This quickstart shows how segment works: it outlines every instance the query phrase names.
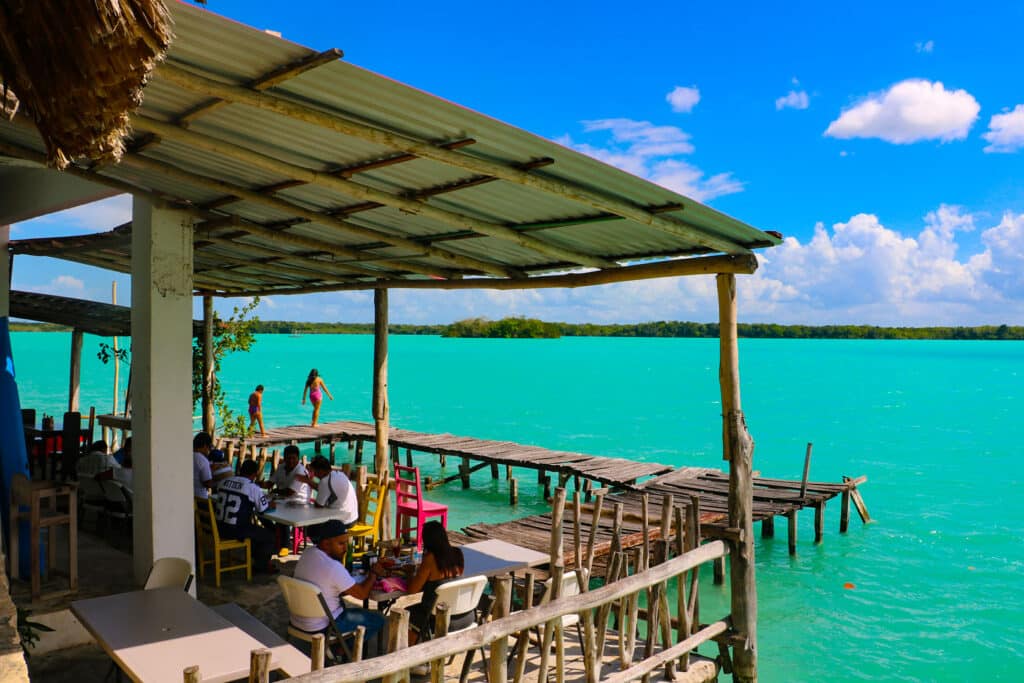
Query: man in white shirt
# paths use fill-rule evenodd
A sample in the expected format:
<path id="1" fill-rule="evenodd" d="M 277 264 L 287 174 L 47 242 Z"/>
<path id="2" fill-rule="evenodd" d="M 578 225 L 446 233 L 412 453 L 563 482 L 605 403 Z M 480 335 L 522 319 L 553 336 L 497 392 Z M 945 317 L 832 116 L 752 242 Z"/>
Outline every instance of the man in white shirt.
<path id="1" fill-rule="evenodd" d="M 100 479 L 106 479 L 113 478 L 115 469 L 121 469 L 119 465 L 112 455 L 108 453 L 108 445 L 103 441 L 96 441 L 90 446 L 89 453 L 79 458 L 76 464 L 76 473 L 78 478 L 92 477 Z"/>
<path id="2" fill-rule="evenodd" d="M 290 445 L 285 447 L 283 454 L 283 461 L 272 474 L 269 481 L 264 485 L 272 488 L 272 493 L 297 501 L 308 503 L 310 499 L 310 486 L 299 479 L 309 477 L 306 469 L 299 461 L 299 448 L 295 445 Z"/>
<path id="3" fill-rule="evenodd" d="M 316 507 L 323 507 L 340 510 L 339 518 L 347 525 L 354 523 L 359 518 L 359 511 L 356 490 L 343 472 L 333 470 L 327 458 L 321 455 L 315 457 L 309 467 L 309 471 L 318 479 L 315 503 Z M 315 483 L 310 476 L 296 477 L 296 481 L 302 481 L 311 485 Z"/>
<path id="4" fill-rule="evenodd" d="M 238 475 L 220 481 L 213 497 L 216 511 L 218 529 L 223 536 L 237 540 L 251 539 L 254 572 L 272 573 L 277 571 L 269 562 L 275 545 L 275 534 L 270 530 L 258 524 L 257 515 L 268 508 L 268 501 L 262 489 L 254 482 L 258 468 L 257 463 L 252 459 L 241 462 Z"/>
<path id="5" fill-rule="evenodd" d="M 193 438 L 193 473 L 194 493 L 195 497 L 204 499 L 209 497 L 209 489 L 214 483 L 210 467 L 209 454 L 212 448 L 212 438 L 206 432 L 199 432 Z"/>
<path id="6" fill-rule="evenodd" d="M 343 564 L 349 542 L 348 525 L 336 520 L 331 520 L 310 529 L 317 546 L 305 549 L 295 566 L 294 577 L 317 584 L 341 633 L 351 632 L 361 625 L 365 628 L 365 643 L 374 643 L 376 635 L 385 623 L 383 616 L 378 612 L 346 605 L 342 597 L 346 595 L 360 601 L 367 599 L 382 566 L 378 563 L 372 566 L 366 578 L 358 584 Z M 320 632 L 328 627 L 327 617 L 305 617 L 290 615 L 293 626 L 308 632 Z"/>

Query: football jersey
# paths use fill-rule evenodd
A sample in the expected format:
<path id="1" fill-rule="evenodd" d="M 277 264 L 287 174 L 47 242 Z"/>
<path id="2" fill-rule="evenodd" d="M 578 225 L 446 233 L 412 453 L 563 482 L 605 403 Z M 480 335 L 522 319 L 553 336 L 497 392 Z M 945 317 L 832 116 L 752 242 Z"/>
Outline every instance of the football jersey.
<path id="1" fill-rule="evenodd" d="M 218 524 L 223 531 L 232 532 L 238 537 L 254 526 L 253 517 L 267 509 L 268 503 L 264 490 L 247 478 L 240 476 L 234 476 L 220 482 L 213 497 Z"/>

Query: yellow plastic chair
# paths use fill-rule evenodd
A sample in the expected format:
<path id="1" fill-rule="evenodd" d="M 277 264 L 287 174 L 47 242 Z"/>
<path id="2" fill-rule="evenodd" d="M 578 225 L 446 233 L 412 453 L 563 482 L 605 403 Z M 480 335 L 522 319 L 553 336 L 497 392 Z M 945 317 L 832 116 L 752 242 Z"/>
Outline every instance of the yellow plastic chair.
<path id="1" fill-rule="evenodd" d="M 374 548 L 379 540 L 381 520 L 383 509 L 382 502 L 388 488 L 388 481 L 379 484 L 367 487 L 367 496 L 362 520 L 352 525 L 348 532 L 353 544 L 353 557 L 360 557 Z"/>
<path id="2" fill-rule="evenodd" d="M 225 572 L 244 569 L 248 580 L 252 580 L 251 544 L 250 539 L 241 540 L 221 539 L 219 533 L 213 508 L 213 502 L 211 498 L 201 498 L 195 497 L 195 516 L 197 533 L 199 542 L 197 546 L 199 575 L 202 579 L 205 574 L 205 565 L 214 564 L 215 584 L 219 588 L 221 584 L 221 574 Z M 244 563 L 226 566 L 222 564 L 221 553 L 241 549 L 244 553 Z M 212 550 L 212 559 L 206 559 L 206 549 Z"/>

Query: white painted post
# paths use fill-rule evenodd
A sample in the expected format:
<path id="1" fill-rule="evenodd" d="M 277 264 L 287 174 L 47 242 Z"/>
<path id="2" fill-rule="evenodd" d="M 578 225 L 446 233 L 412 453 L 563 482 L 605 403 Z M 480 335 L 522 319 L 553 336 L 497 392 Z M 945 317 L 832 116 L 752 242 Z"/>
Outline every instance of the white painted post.
<path id="1" fill-rule="evenodd" d="M 134 570 L 136 581 L 143 583 L 155 558 L 171 556 L 194 560 L 193 500 L 191 446 L 191 375 L 193 242 L 192 221 L 186 212 L 154 206 L 138 196 L 133 201 L 131 308 L 133 373 L 131 389 L 135 495 L 134 546 Z"/>

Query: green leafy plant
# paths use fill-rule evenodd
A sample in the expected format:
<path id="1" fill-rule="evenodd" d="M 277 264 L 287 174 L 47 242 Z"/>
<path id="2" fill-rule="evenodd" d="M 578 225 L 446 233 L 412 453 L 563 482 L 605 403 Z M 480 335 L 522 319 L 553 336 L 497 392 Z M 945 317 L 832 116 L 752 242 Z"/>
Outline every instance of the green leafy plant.
<path id="1" fill-rule="evenodd" d="M 127 364 L 129 361 L 129 353 L 127 348 L 120 348 L 116 349 L 104 342 L 100 342 L 97 354 L 98 359 L 105 364 L 108 364 L 112 358 L 117 362 Z"/>
<path id="2" fill-rule="evenodd" d="M 54 632 L 54 629 L 42 623 L 30 620 L 31 610 L 25 609 L 21 607 L 17 607 L 17 626 L 22 649 L 26 657 L 30 656 L 29 648 L 34 648 L 36 644 L 40 639 L 40 633 L 47 632 Z"/>
<path id="3" fill-rule="evenodd" d="M 245 416 L 231 410 L 227 403 L 224 392 L 218 378 L 222 359 L 228 354 L 239 351 L 248 351 L 256 341 L 254 329 L 259 320 L 253 313 L 260 301 L 259 297 L 255 297 L 242 307 L 235 306 L 228 320 L 221 320 L 215 312 L 214 317 L 213 352 L 214 378 L 212 392 L 212 400 L 220 422 L 220 433 L 225 436 L 243 438 L 252 434 L 246 425 Z M 193 407 L 201 400 L 203 391 L 203 351 L 201 339 L 194 339 L 193 344 L 193 368 L 192 379 Z"/>

